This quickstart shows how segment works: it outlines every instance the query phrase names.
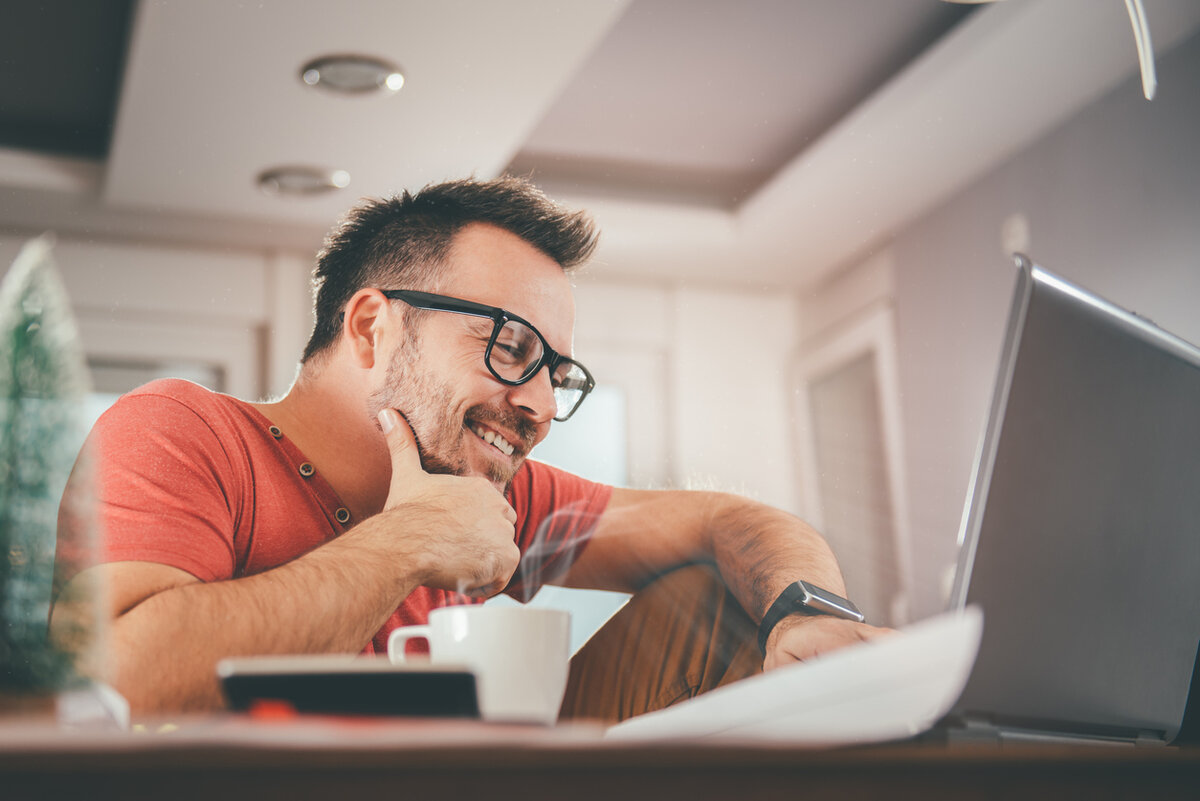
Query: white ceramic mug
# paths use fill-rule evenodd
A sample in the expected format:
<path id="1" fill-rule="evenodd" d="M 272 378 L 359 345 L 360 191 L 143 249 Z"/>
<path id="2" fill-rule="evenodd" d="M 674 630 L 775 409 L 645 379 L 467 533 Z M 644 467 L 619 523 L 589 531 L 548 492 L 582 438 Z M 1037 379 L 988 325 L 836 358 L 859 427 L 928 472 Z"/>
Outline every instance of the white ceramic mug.
<path id="1" fill-rule="evenodd" d="M 406 662 L 405 646 L 409 639 L 424 638 L 429 642 L 431 662 L 462 664 L 475 672 L 480 710 L 486 721 L 551 723 L 556 720 L 567 682 L 569 651 L 570 613 L 562 610 L 540 608 L 463 605 L 439 608 L 430 612 L 428 625 L 396 628 L 389 636 L 387 650 L 389 659 L 394 663 Z"/>

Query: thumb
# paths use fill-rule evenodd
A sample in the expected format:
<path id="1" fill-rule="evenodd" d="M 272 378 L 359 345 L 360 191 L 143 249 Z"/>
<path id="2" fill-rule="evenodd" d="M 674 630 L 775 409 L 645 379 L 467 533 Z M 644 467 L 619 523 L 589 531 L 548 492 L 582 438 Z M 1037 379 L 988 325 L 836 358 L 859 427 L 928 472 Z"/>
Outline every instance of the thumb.
<path id="1" fill-rule="evenodd" d="M 391 457 L 393 476 L 400 474 L 410 474 L 414 472 L 424 472 L 420 462 L 420 457 L 415 435 L 405 418 L 394 409 L 384 408 L 379 412 L 378 417 Z"/>

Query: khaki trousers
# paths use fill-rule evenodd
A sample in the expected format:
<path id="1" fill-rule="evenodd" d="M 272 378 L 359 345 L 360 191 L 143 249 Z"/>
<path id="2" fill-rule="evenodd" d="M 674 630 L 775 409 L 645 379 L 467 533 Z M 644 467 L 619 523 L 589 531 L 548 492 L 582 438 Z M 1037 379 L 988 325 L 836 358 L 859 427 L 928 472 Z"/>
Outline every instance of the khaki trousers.
<path id="1" fill-rule="evenodd" d="M 637 593 L 619 613 L 613 616 L 573 658 L 560 719 L 591 719 L 614 722 L 664 707 L 760 672 L 763 660 L 756 641 L 757 627 L 725 586 L 715 568 L 695 564 L 667 573 Z"/>

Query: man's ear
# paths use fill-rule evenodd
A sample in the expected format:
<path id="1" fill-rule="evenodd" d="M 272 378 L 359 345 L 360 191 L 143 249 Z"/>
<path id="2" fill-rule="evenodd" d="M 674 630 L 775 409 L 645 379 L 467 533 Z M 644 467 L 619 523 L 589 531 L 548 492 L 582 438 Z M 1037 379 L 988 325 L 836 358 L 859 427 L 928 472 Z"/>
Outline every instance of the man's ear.
<path id="1" fill-rule="evenodd" d="M 401 317 L 393 312 L 390 302 L 378 289 L 362 289 L 355 293 L 346 304 L 343 319 L 341 335 L 357 365 L 365 369 L 370 369 L 375 365 L 382 334 L 391 326 L 399 324 Z"/>

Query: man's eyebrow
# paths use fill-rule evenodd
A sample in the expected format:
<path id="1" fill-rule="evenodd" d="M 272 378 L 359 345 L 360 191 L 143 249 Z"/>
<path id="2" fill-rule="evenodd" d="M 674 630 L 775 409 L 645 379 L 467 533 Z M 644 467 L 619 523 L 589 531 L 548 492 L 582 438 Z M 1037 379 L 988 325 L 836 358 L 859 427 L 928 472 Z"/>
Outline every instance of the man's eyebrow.
<path id="1" fill-rule="evenodd" d="M 470 316 L 463 316 L 462 319 L 468 326 L 483 332 L 484 338 L 489 337 L 493 327 L 493 321 L 489 318 Z"/>

